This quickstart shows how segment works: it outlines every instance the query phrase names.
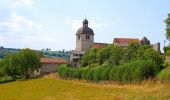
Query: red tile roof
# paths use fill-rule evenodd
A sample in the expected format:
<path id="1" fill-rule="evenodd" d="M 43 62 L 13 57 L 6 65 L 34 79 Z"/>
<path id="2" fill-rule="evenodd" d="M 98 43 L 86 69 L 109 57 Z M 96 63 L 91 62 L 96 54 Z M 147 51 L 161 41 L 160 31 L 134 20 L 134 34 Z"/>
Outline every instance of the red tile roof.
<path id="1" fill-rule="evenodd" d="M 40 62 L 44 64 L 44 63 L 48 64 L 46 63 L 51 64 L 67 64 L 68 62 L 68 61 L 62 58 L 40 58 Z"/>
<path id="2" fill-rule="evenodd" d="M 114 38 L 113 43 L 115 42 L 122 43 L 133 43 L 134 42 L 139 43 L 139 39 L 135 38 Z"/>
<path id="3" fill-rule="evenodd" d="M 104 43 L 94 43 L 92 46 L 92 48 L 97 48 L 95 49 L 104 48 L 109 44 Z"/>

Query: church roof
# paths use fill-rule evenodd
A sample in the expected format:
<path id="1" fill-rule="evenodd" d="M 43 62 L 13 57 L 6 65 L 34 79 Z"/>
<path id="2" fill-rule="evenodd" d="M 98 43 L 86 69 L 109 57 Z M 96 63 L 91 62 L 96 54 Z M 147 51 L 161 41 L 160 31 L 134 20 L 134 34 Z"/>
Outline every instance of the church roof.
<path id="1" fill-rule="evenodd" d="M 67 64 L 68 62 L 68 61 L 62 58 L 40 58 L 40 62 L 43 64 Z"/>
<path id="2" fill-rule="evenodd" d="M 79 28 L 76 34 L 85 34 L 94 35 L 94 33 L 92 29 L 88 27 L 82 26 L 84 27 Z"/>
<path id="3" fill-rule="evenodd" d="M 104 48 L 109 44 L 103 43 L 95 43 L 90 47 L 98 49 L 103 48 Z"/>
<path id="4" fill-rule="evenodd" d="M 76 35 L 79 34 L 83 34 L 94 35 L 94 33 L 92 29 L 88 27 L 88 20 L 86 19 L 82 22 L 83 24 L 84 25 L 80 28 L 78 30 L 76 34 Z"/>
<path id="5" fill-rule="evenodd" d="M 135 38 L 114 38 L 113 42 L 122 43 L 133 43 L 134 42 L 139 43 L 139 39 Z"/>

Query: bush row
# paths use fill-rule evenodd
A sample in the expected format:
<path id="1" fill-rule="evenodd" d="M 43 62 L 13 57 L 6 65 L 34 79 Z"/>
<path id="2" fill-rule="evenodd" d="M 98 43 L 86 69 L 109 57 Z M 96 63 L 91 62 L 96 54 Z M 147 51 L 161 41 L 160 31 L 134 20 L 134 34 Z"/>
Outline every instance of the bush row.
<path id="1" fill-rule="evenodd" d="M 111 67 L 107 66 L 103 67 L 105 66 L 90 68 L 92 67 L 87 67 L 73 68 L 65 66 L 60 66 L 59 69 L 59 74 L 62 78 L 66 79 L 73 78 L 79 79 L 83 79 L 96 82 L 103 80 L 104 81 L 111 81 L 127 83 L 136 82 L 140 82 L 143 80 L 154 77 L 159 71 L 161 67 L 156 65 L 153 61 L 150 61 L 138 60 L 119 66 L 113 66 Z"/>

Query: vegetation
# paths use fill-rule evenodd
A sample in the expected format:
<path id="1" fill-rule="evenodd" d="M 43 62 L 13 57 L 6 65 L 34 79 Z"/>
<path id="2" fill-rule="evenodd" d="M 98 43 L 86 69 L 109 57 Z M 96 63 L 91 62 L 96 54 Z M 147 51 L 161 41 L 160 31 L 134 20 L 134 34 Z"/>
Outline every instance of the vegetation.
<path id="1" fill-rule="evenodd" d="M 148 83 L 148 84 L 144 83 L 140 85 L 123 85 L 111 84 L 105 85 L 101 83 L 102 84 L 97 84 L 89 83 L 78 81 L 71 81 L 63 80 L 56 78 L 37 78 L 39 79 L 34 79 L 23 81 L 19 81 L 11 82 L 7 84 L 1 84 L 0 87 L 0 99 L 5 100 L 56 100 L 169 100 L 170 96 L 170 86 L 169 84 L 165 85 Z"/>
<path id="2" fill-rule="evenodd" d="M 14 81 L 14 79 L 10 76 L 3 76 L 5 77 L 0 77 L 0 83 L 4 83 Z"/>
<path id="3" fill-rule="evenodd" d="M 166 26 L 166 37 L 169 41 L 170 39 L 170 14 L 168 14 L 168 18 L 165 20 Z"/>
<path id="4" fill-rule="evenodd" d="M 141 82 L 142 80 L 146 80 L 150 78 L 152 78 L 157 75 L 158 71 L 159 73 L 163 67 L 164 61 L 164 57 L 157 52 L 149 46 L 147 45 L 142 46 L 136 43 L 132 43 L 129 47 L 125 48 L 120 47 L 111 45 L 105 48 L 99 49 L 89 49 L 83 57 L 82 56 L 81 65 L 84 67 L 77 68 L 73 68 L 65 66 L 63 66 L 59 67 L 59 73 L 61 77 L 67 79 L 72 78 L 83 79 L 97 82 L 102 80 L 107 81 L 113 81 L 121 83 L 132 83 Z"/>
<path id="5" fill-rule="evenodd" d="M 157 76 L 158 79 L 163 83 L 170 82 L 170 67 L 166 67 L 168 68 L 163 69 Z"/>
<path id="6" fill-rule="evenodd" d="M 21 76 L 25 78 L 25 79 L 29 78 L 32 73 L 40 67 L 40 61 L 39 57 L 35 51 L 28 49 L 24 49 L 18 52 L 18 53 L 7 55 L 0 63 L 0 77 L 9 76 L 10 76 L 14 79 L 16 79 L 16 77 Z"/>
<path id="7" fill-rule="evenodd" d="M 48 49 L 36 50 L 35 49 L 36 53 L 40 54 L 41 58 L 42 56 L 51 57 L 61 57 L 69 60 L 71 51 L 67 51 L 63 49 L 64 50 L 53 51 L 52 52 L 50 48 L 46 48 Z M 0 48 L 0 58 L 4 58 L 5 56 L 10 54 L 14 54 L 20 51 L 21 51 L 21 49 L 9 48 L 4 48 L 2 45 Z"/>
<path id="8" fill-rule="evenodd" d="M 156 75 L 159 70 L 154 62 L 150 61 L 139 60 L 130 63 L 119 66 L 107 67 L 96 67 L 92 68 L 88 67 L 78 68 L 72 68 L 65 66 L 60 66 L 59 71 L 59 73 L 61 77 L 66 79 L 71 78 L 83 79 L 92 81 L 97 82 L 102 80 L 105 81 L 113 81 L 121 83 L 131 83 L 141 82 L 143 80 L 147 79 L 152 78 Z"/>

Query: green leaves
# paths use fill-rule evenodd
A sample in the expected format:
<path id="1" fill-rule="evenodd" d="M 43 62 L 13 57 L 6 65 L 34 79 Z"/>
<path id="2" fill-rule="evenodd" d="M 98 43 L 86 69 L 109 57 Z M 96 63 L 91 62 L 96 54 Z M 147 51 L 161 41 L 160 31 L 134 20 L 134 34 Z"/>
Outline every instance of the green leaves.
<path id="1" fill-rule="evenodd" d="M 166 25 L 166 29 L 164 30 L 166 30 L 166 34 L 165 34 L 167 39 L 170 40 L 170 14 L 168 14 L 168 17 L 165 21 Z"/>
<path id="2" fill-rule="evenodd" d="M 33 71 L 38 70 L 38 69 L 40 66 L 40 61 L 39 57 L 36 53 L 35 51 L 28 49 L 24 49 L 15 54 L 8 55 L 3 59 L 1 64 L 0 65 L 1 66 L 5 68 L 5 73 L 10 76 L 13 76 L 15 79 L 15 76 L 19 75 L 25 77 L 25 78 L 29 78 L 29 76 Z"/>

